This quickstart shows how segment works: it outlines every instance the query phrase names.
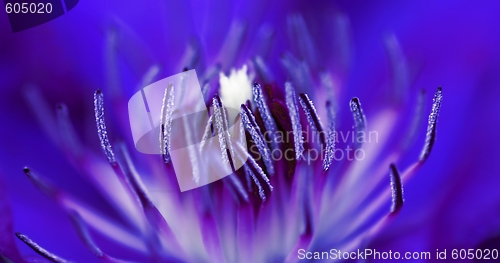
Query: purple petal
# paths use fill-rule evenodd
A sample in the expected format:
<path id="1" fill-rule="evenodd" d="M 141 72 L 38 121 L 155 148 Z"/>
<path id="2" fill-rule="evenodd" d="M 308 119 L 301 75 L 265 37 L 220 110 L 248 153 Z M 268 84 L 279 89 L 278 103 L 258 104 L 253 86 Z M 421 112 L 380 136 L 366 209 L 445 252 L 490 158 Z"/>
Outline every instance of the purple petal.
<path id="1" fill-rule="evenodd" d="M 15 262 L 19 262 L 21 263 L 26 261 L 21 257 L 14 240 L 14 234 L 12 217 L 11 210 L 8 204 L 7 193 L 4 188 L 2 181 L 0 179 L 0 257 L 3 256 Z"/>

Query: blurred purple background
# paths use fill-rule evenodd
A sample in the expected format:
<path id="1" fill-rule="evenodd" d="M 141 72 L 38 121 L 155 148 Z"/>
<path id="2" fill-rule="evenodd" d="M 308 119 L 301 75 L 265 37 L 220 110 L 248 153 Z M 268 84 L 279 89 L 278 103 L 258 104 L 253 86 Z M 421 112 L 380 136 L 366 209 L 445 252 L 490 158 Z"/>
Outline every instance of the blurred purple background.
<path id="1" fill-rule="evenodd" d="M 261 1 L 213 1 L 209 3 L 153 1 L 146 3 L 135 1 L 104 1 L 82 0 L 72 11 L 49 23 L 18 33 L 12 33 L 5 13 L 0 14 L 0 178 L 12 207 L 16 231 L 25 232 L 49 249 L 56 247 L 61 256 L 70 255 L 85 262 L 94 258 L 79 242 L 65 213 L 33 186 L 23 174 L 22 167 L 29 165 L 78 196 L 104 210 L 109 206 L 92 186 L 84 180 L 43 132 L 23 97 L 26 85 L 36 85 L 51 104 L 66 102 L 79 134 L 91 149 L 100 151 L 93 118 L 92 93 L 97 89 L 106 90 L 109 83 L 106 59 L 110 31 L 117 26 L 121 28 L 118 51 L 122 56 L 121 86 L 129 96 L 135 92 L 143 75 L 151 65 L 158 62 L 162 69 L 159 77 L 165 77 L 179 72 L 178 63 L 186 46 L 193 38 L 200 42 L 205 56 L 212 59 L 216 56 L 232 21 L 236 19 L 248 22 L 248 30 L 234 67 L 240 67 L 258 46 L 258 30 L 266 22 L 276 31 L 266 61 L 279 80 L 287 79 L 279 60 L 281 54 L 290 48 L 286 30 L 286 16 L 295 13 L 302 14 L 318 47 L 317 54 L 334 59 L 329 20 L 334 14 L 343 13 L 349 18 L 351 46 L 348 74 L 339 94 L 341 103 L 354 96 L 364 100 L 367 112 L 383 103 L 390 86 L 391 70 L 383 39 L 388 33 L 396 36 L 408 62 L 411 86 L 409 94 L 411 102 L 422 87 L 428 91 L 426 113 L 431 105 L 431 95 L 437 86 L 443 86 L 444 100 L 438 124 L 437 142 L 429 160 L 405 188 L 405 205 L 396 220 L 369 247 L 402 251 L 433 251 L 446 248 L 476 248 L 487 240 L 500 237 L 500 136 L 500 26 L 500 2 L 496 1 L 412 1 L 287 1 L 268 3 Z M 402 162 L 404 168 L 419 154 L 420 147 L 413 147 Z M 28 247 L 18 242 L 22 253 L 33 254 Z M 425 135 L 422 131 L 417 139 L 422 142 Z"/>

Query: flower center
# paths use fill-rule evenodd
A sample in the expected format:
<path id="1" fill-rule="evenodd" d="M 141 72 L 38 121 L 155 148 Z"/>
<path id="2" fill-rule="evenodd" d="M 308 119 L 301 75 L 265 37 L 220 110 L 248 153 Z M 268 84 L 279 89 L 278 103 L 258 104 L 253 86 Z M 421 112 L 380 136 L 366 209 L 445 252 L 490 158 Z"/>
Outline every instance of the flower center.
<path id="1" fill-rule="evenodd" d="M 221 98 L 226 108 L 234 109 L 237 111 L 228 111 L 229 115 L 229 120 L 230 124 L 234 123 L 234 119 L 236 118 L 235 112 L 239 112 L 240 106 L 248 100 L 252 100 L 252 77 L 247 74 L 247 66 L 243 65 L 241 69 L 232 69 L 228 77 L 224 73 L 220 72 L 219 81 L 220 86 L 219 93 Z"/>

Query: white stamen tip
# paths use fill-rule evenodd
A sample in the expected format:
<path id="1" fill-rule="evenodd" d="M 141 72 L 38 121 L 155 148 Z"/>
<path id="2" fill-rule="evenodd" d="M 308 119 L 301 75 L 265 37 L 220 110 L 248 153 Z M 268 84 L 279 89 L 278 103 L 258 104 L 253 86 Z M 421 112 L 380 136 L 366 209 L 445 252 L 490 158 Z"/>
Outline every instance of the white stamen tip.
<path id="1" fill-rule="evenodd" d="M 253 77 L 247 74 L 247 66 L 243 65 L 242 69 L 232 69 L 228 77 L 221 72 L 219 78 L 220 87 L 219 94 L 226 107 L 234 109 L 239 109 L 241 104 L 243 104 L 248 100 L 252 100 L 252 83 Z"/>

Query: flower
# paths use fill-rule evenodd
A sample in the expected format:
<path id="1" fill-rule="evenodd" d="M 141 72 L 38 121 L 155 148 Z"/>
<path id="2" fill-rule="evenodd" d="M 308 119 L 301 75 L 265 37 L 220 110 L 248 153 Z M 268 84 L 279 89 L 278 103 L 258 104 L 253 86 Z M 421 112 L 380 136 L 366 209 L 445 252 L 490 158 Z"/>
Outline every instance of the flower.
<path id="1" fill-rule="evenodd" d="M 345 90 L 351 60 L 348 51 L 351 47 L 347 17 L 338 13 L 329 13 L 337 26 L 334 52 L 325 52 L 322 41 L 327 37 L 310 28 L 320 24 L 313 19 L 306 19 L 309 9 L 304 7 L 304 16 L 283 11 L 275 17 L 275 21 L 286 21 L 289 38 L 285 45 L 281 36 L 277 36 L 279 52 L 269 50 L 270 29 L 239 19 L 230 25 L 227 39 L 222 42 L 201 33 L 198 39 L 189 43 L 182 59 L 168 59 L 168 65 L 179 64 L 179 68 L 171 69 L 159 59 L 142 58 L 137 51 L 143 39 L 136 39 L 124 22 L 117 20 L 115 28 L 107 29 L 106 69 L 110 79 L 107 83 L 91 76 L 85 80 L 103 89 L 94 95 L 98 129 L 68 114 L 76 110 L 78 116 L 85 116 L 70 104 L 57 106 L 55 117 L 47 108 L 42 95 L 35 87 L 26 93 L 30 104 L 49 135 L 79 172 L 96 185 L 103 198 L 91 199 L 95 192 L 89 185 L 80 193 L 66 190 L 71 184 L 54 183 L 48 179 L 50 173 L 59 173 L 59 168 L 41 165 L 46 172 L 39 173 L 28 168 L 24 171 L 30 180 L 69 214 L 84 244 L 100 259 L 113 262 L 118 260 L 198 262 L 202 261 L 251 262 L 300 260 L 299 248 L 311 251 L 328 251 L 331 247 L 344 250 L 366 247 L 388 232 L 383 229 L 402 209 L 403 200 L 418 200 L 415 194 L 403 198 L 403 182 L 421 168 L 425 171 L 431 148 L 442 143 L 441 119 L 439 140 L 435 145 L 436 121 L 443 93 L 440 88 L 435 93 L 424 143 L 423 113 L 429 111 L 424 102 L 427 95 L 408 89 L 411 76 L 404 47 L 393 34 L 384 38 L 394 75 L 390 98 L 384 101 L 363 88 Z M 196 68 L 206 89 L 207 102 L 221 106 L 231 103 L 234 96 L 218 88 L 218 79 L 232 80 L 229 71 L 247 66 L 249 79 L 255 78 L 260 85 L 251 86 L 253 94 L 241 94 L 236 105 L 249 98 L 251 102 L 242 106 L 241 117 L 252 141 L 248 141 L 251 158 L 245 167 L 236 174 L 205 187 L 179 194 L 170 164 L 163 164 L 158 156 L 144 156 L 131 151 L 128 122 L 124 109 L 128 96 L 139 86 L 145 86 L 161 75 L 184 68 Z M 17 234 L 18 238 L 47 259 L 58 262 L 63 260 L 40 248 L 34 242 L 67 259 L 83 261 L 64 247 L 60 240 L 48 243 L 28 236 L 54 221 L 49 217 L 36 223 L 30 220 L 35 229 Z M 17 262 L 24 261 L 8 237 L 0 243 L 1 252 L 6 257 Z M 245 47 L 244 31 L 262 36 L 257 52 Z M 9 213 L 3 213 L 2 221 L 12 233 Z M 170 41 L 172 53 L 181 49 L 175 46 L 187 41 Z M 224 46 L 222 53 L 212 52 L 209 46 Z M 429 160 L 443 161 L 443 155 L 433 153 Z M 422 142 L 424 149 L 419 157 L 420 147 L 407 138 Z M 399 163 L 410 164 L 402 173 L 398 172 Z M 105 155 L 95 150 L 99 143 L 97 133 Z M 222 161 L 221 156 L 209 156 L 212 162 Z M 87 105 L 91 98 L 87 91 L 87 96 L 80 102 Z M 281 61 L 285 72 L 281 72 L 275 61 Z M 120 53 L 132 66 L 116 57 Z M 276 54 L 291 48 L 280 59 Z M 337 60 L 333 63 L 329 54 L 337 54 Z M 416 245 L 437 243 L 429 242 L 411 242 Z M 93 132 L 84 142 L 79 138 Z M 185 32 L 175 32 L 181 39 Z M 208 49 L 203 56 L 201 45 Z M 358 97 L 345 99 L 351 93 Z M 476 236 L 476 242 L 487 235 Z M 145 72 L 140 82 L 137 76 Z M 33 148 L 40 158 L 42 153 Z M 417 105 L 414 110 L 409 101 Z M 54 236 L 59 231 L 51 229 Z M 343 158 L 337 158 L 341 150 Z"/>

